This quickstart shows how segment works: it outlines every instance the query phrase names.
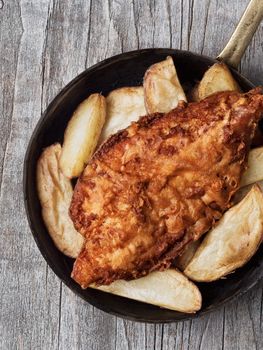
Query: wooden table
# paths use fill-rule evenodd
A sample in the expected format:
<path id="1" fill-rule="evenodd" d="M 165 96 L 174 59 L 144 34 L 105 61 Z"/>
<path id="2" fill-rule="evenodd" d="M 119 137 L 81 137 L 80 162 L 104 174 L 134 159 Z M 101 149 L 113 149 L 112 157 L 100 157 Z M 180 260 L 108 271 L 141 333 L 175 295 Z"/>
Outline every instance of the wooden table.
<path id="1" fill-rule="evenodd" d="M 129 0 L 70 0 L 0 0 L 0 64 L 1 68 L 0 123 L 0 217 L 1 235 L 0 252 L 1 274 L 0 349 L 192 349 L 234 349 L 263 349 L 262 296 L 262 283 L 244 296 L 208 316 L 196 320 L 166 325 L 139 324 L 113 317 L 92 307 L 73 294 L 52 272 L 39 252 L 30 232 L 24 210 L 22 187 L 23 159 L 30 135 L 45 108 L 62 87 L 86 68 L 105 58 L 125 51 L 149 47 L 168 47 L 185 49 L 211 56 L 216 56 L 229 38 L 249 0 Z M 240 69 L 256 84 L 263 83 L 263 65 L 262 54 L 263 26 L 261 25 L 244 57 Z"/>

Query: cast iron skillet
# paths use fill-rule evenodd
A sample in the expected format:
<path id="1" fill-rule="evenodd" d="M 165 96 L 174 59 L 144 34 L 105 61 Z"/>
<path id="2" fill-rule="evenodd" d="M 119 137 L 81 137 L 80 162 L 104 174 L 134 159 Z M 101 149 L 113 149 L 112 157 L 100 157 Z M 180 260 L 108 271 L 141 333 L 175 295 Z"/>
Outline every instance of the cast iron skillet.
<path id="1" fill-rule="evenodd" d="M 63 89 L 48 107 L 35 128 L 27 149 L 24 165 L 24 200 L 29 223 L 32 233 L 40 251 L 49 265 L 61 280 L 73 291 L 91 304 L 108 313 L 136 321 L 151 322 L 172 322 L 199 316 L 214 310 L 237 295 L 241 295 L 254 286 L 263 277 L 263 261 L 261 257 L 263 252 L 262 246 L 255 256 L 242 268 L 230 275 L 226 279 L 207 284 L 197 283 L 203 297 L 203 305 L 201 311 L 193 315 L 163 309 L 150 305 L 90 289 L 83 290 L 71 279 L 70 274 L 72 270 L 73 260 L 65 256 L 57 250 L 47 231 L 41 215 L 41 210 L 36 187 L 36 163 L 43 149 L 56 142 L 62 142 L 65 129 L 73 112 L 82 100 L 92 93 L 99 92 L 106 96 L 111 90 L 121 87 L 141 85 L 144 74 L 147 68 L 154 63 L 163 60 L 169 55 L 174 59 L 179 77 L 182 83 L 188 85 L 200 80 L 205 72 L 216 60 L 189 52 L 170 49 L 145 49 L 121 54 L 105 60 L 88 69 L 78 76 Z M 221 59 L 228 56 L 227 61 L 236 66 L 245 49 L 244 41 L 238 56 L 235 48 L 233 51 L 233 36 Z M 251 89 L 254 85 L 232 68 L 233 75 L 244 91 Z M 255 18 L 255 14 L 251 15 L 257 2 L 253 0 L 236 31 L 241 31 L 247 19 Z M 252 21 L 253 28 L 245 31 L 247 44 L 257 25 Z M 261 18 L 263 7 L 261 6 Z M 257 24 L 261 20 L 257 19 Z"/>

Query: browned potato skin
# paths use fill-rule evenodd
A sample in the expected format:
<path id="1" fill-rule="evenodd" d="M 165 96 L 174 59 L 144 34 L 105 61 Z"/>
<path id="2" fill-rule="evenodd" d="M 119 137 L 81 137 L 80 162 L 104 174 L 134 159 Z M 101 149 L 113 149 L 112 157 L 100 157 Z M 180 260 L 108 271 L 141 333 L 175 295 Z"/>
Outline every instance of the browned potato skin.
<path id="1" fill-rule="evenodd" d="M 194 283 L 190 281 L 179 271 L 175 269 L 170 269 L 163 271 L 156 271 L 151 273 L 144 277 L 130 281 L 118 280 L 107 286 L 103 286 L 97 287 L 92 285 L 91 287 L 110 293 L 132 299 L 169 309 L 187 313 L 194 313 L 201 309 L 202 301 L 202 297 L 198 288 Z"/>
<path id="2" fill-rule="evenodd" d="M 190 95 L 190 99 L 195 102 L 198 102 L 212 94 L 217 92 L 224 91 L 241 91 L 239 86 L 233 77 L 228 67 L 223 63 L 216 63 L 208 69 L 205 73 L 202 79 L 198 85 L 194 88 Z"/>
<path id="3" fill-rule="evenodd" d="M 76 231 L 68 214 L 68 210 L 71 200 L 73 192 L 72 186 L 70 180 L 63 175 L 59 168 L 59 164 L 58 164 L 61 152 L 61 148 L 60 144 L 54 144 L 45 149 L 38 160 L 37 167 L 37 185 L 38 193 L 42 209 L 42 216 L 49 233 L 52 239 L 59 250 L 66 255 L 73 258 L 77 257 L 81 250 L 85 239 Z"/>
<path id="4" fill-rule="evenodd" d="M 155 112 L 165 113 L 177 107 L 180 100 L 186 101 L 186 97 L 182 87 L 179 81 L 172 57 L 168 56 L 166 60 L 157 63 L 149 67 L 144 76 L 144 82 L 143 82 L 145 98 L 145 104 L 148 114 L 157 113 Z"/>
<path id="5" fill-rule="evenodd" d="M 192 280 L 202 282 L 210 282 L 216 280 L 225 276 L 242 266 L 254 255 L 262 241 L 263 235 L 263 193 L 256 184 L 241 202 L 227 211 L 218 223 L 216 227 L 207 234 L 189 264 L 184 271 L 185 275 Z"/>

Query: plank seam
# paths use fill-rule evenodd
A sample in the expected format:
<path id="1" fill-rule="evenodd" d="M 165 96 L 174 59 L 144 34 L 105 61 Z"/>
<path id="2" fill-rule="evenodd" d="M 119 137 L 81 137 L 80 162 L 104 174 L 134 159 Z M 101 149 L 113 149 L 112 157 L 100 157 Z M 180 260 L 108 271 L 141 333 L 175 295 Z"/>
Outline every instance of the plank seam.
<path id="1" fill-rule="evenodd" d="M 90 40 L 91 28 L 91 21 L 92 5 L 92 0 L 90 0 L 89 15 L 89 22 L 88 31 L 86 47 L 86 51 L 85 68 L 87 69 L 89 53 Z"/>
<path id="2" fill-rule="evenodd" d="M 222 350 L 224 350 L 225 336 L 225 307 L 223 307 L 223 322 L 222 337 Z"/>
<path id="3" fill-rule="evenodd" d="M 48 265 L 46 262 L 46 269 L 45 280 L 45 284 L 46 294 L 47 296 L 47 291 L 48 277 Z"/>
<path id="4" fill-rule="evenodd" d="M 190 321 L 189 331 L 188 342 L 187 350 L 191 349 L 190 348 L 190 340 L 191 336 L 192 322 L 192 318 Z"/>
<path id="5" fill-rule="evenodd" d="M 157 327 L 155 323 L 154 328 L 154 350 L 156 350 L 156 332 L 157 334 L 156 327 Z"/>
<path id="6" fill-rule="evenodd" d="M 117 350 L 117 318 L 115 315 L 115 339 L 114 346 L 115 350 Z"/>
<path id="7" fill-rule="evenodd" d="M 188 51 L 190 47 L 191 36 L 192 32 L 193 19 L 194 5 L 194 0 L 191 1 L 191 2 L 189 14 L 189 21 L 188 38 Z"/>
<path id="8" fill-rule="evenodd" d="M 153 12 L 151 11 L 150 10 L 151 14 L 154 13 L 153 18 L 152 16 L 153 22 L 152 20 L 153 25 L 153 29 L 152 44 L 154 48 L 155 46 L 154 42 L 155 36 L 155 28 L 156 30 L 155 23 L 155 11 L 156 13 L 155 8 L 156 5 L 155 0 L 153 0 Z"/>
<path id="9" fill-rule="evenodd" d="M 43 113 L 43 109 L 44 101 L 43 103 L 44 95 L 44 85 L 45 81 L 46 63 L 46 52 L 48 37 L 48 31 L 50 26 L 51 10 L 51 2 L 52 4 L 52 10 L 53 8 L 53 0 L 50 0 L 48 6 L 48 14 L 45 29 L 45 34 L 43 44 L 41 59 L 42 66 L 41 83 L 41 113 Z"/>
<path id="10" fill-rule="evenodd" d="M 60 290 L 59 305 L 59 313 L 58 328 L 58 350 L 59 350 L 60 346 L 60 340 L 61 324 L 61 317 L 62 311 L 61 313 L 62 299 L 62 283 L 60 280 Z"/>
<path id="11" fill-rule="evenodd" d="M 262 314 L 263 308 L 262 310 L 263 306 L 263 286 L 262 288 L 261 296 L 260 311 L 260 325 L 262 325 Z"/>
<path id="12" fill-rule="evenodd" d="M 161 350 L 163 350 L 163 344 L 164 330 L 164 326 L 162 323 L 161 328 Z"/>
<path id="13" fill-rule="evenodd" d="M 208 328 L 209 320 L 210 322 L 210 317 L 209 317 L 206 322 L 205 328 L 201 335 L 201 337 L 199 345 L 199 349 L 203 348 L 202 347 L 203 342 L 205 334 L 206 334 Z"/>
<path id="14" fill-rule="evenodd" d="M 182 322 L 182 326 L 181 335 L 181 346 L 183 343 L 183 338 L 184 330 L 185 322 Z"/>
<path id="15" fill-rule="evenodd" d="M 128 337 L 127 326 L 126 322 L 130 322 L 129 321 L 123 320 L 124 332 L 125 338 L 128 346 L 128 350 L 131 350 L 129 339 Z"/>
<path id="16" fill-rule="evenodd" d="M 202 45 L 201 54 L 203 54 L 205 43 L 207 30 L 208 18 L 211 2 L 211 0 L 209 0 L 206 13 L 205 16 L 205 21 L 204 32 Z"/>
<path id="17" fill-rule="evenodd" d="M 256 336 L 255 327 L 254 329 L 254 324 L 250 309 L 248 304 L 247 303 L 248 312 L 252 327 L 253 340 L 254 340 L 255 349 L 258 350 Z"/>
<path id="18" fill-rule="evenodd" d="M 183 12 L 183 0 L 181 0 L 180 5 L 181 3 L 181 14 L 180 29 L 180 49 L 182 49 L 182 44 L 183 28 L 184 19 Z"/>
<path id="19" fill-rule="evenodd" d="M 137 23 L 136 25 L 137 19 L 135 17 L 135 5 L 134 0 L 132 0 L 132 7 L 133 17 L 135 29 L 135 32 L 137 44 L 136 45 L 138 50 L 140 46 L 139 36 L 138 34 L 138 30 Z"/>
<path id="20" fill-rule="evenodd" d="M 168 16 L 169 30 L 169 46 L 171 49 L 172 45 L 172 32 L 171 17 L 171 12 L 170 5 L 168 0 L 166 0 L 166 7 Z"/>
<path id="21" fill-rule="evenodd" d="M 112 18 L 112 16 L 110 6 L 110 0 L 107 1 L 108 7 L 109 23 L 107 33 L 107 41 L 106 48 L 104 52 L 103 58 L 106 58 L 108 54 L 109 42 L 109 37 L 110 29 Z"/>
<path id="22" fill-rule="evenodd" d="M 4 174 L 6 159 L 7 151 L 11 136 L 12 130 L 13 119 L 14 105 L 15 98 L 16 84 L 17 77 L 18 63 L 21 45 L 22 39 L 24 33 L 24 29 L 21 12 L 21 6 L 19 3 L 19 14 L 20 22 L 22 27 L 21 30 L 21 35 L 19 39 L 19 43 L 16 58 L 16 66 L 14 80 L 14 87 L 12 99 L 12 104 L 11 111 L 10 116 L 11 114 L 11 119 L 9 123 L 8 138 L 7 136 L 6 142 L 4 146 L 4 151 L 3 162 L 1 166 L 0 173 L 0 200 L 1 202 L 2 194 L 2 189 Z"/>

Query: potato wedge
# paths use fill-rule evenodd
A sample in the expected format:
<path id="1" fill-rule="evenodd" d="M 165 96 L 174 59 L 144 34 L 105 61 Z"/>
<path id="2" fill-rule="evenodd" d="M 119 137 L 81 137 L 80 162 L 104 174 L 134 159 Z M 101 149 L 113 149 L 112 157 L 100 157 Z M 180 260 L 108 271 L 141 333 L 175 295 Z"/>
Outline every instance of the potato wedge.
<path id="1" fill-rule="evenodd" d="M 68 214 L 68 211 L 73 192 L 72 186 L 70 180 L 63 175 L 59 168 L 59 160 L 61 152 L 61 148 L 60 144 L 54 144 L 45 149 L 39 159 L 37 165 L 37 188 L 40 201 L 42 208 L 42 216 L 49 233 L 54 243 L 61 252 L 70 257 L 76 258 L 82 248 L 85 239 L 76 231 Z"/>
<path id="2" fill-rule="evenodd" d="M 259 147 L 254 149 L 253 149 L 249 152 L 248 161 L 248 167 L 244 173 L 242 177 L 240 187 L 243 187 L 256 182 L 259 181 L 263 180 L 263 147 Z"/>
<path id="3" fill-rule="evenodd" d="M 195 281 L 208 282 L 216 280 L 234 271 L 245 264 L 254 254 L 262 241 L 263 235 L 263 193 L 256 184 L 241 202 L 227 211 L 214 229 L 208 233 L 189 264 L 183 272 L 190 278 Z"/>
<path id="4" fill-rule="evenodd" d="M 192 92 L 191 97 L 192 100 L 197 102 L 205 98 L 214 93 L 222 91 L 241 91 L 239 86 L 233 77 L 230 71 L 227 66 L 223 63 L 216 63 L 208 69 L 205 73 L 200 83 L 196 86 Z"/>
<path id="5" fill-rule="evenodd" d="M 235 204 L 240 202 L 248 193 L 255 184 L 252 184 L 248 185 L 239 189 L 235 194 L 233 200 L 233 201 Z M 263 191 L 263 181 L 258 181 L 256 184 L 259 186 L 262 191 Z"/>
<path id="6" fill-rule="evenodd" d="M 187 246 L 185 250 L 183 251 L 182 255 L 178 256 L 175 260 L 175 266 L 181 270 L 182 271 L 185 269 L 192 259 L 196 251 L 200 245 L 201 244 L 201 240 L 199 239 L 200 240 L 190 242 Z"/>
<path id="7" fill-rule="evenodd" d="M 144 81 L 143 83 L 145 99 L 145 105 L 148 113 L 163 112 L 163 113 L 168 112 L 177 106 L 180 100 L 186 101 L 186 97 L 183 89 L 179 81 L 172 57 L 168 56 L 166 60 L 160 62 L 153 65 L 149 67 L 144 76 Z"/>
<path id="8" fill-rule="evenodd" d="M 103 125 L 104 125 L 106 113 L 106 105 L 105 98 L 99 94 L 92 94 L 78 106 L 69 122 L 64 135 L 64 141 L 61 155 L 59 163 L 63 174 L 69 178 L 78 177 L 82 172 L 86 164 L 91 157 L 97 145 Z"/>
<path id="9" fill-rule="evenodd" d="M 165 308 L 187 313 L 194 313 L 199 310 L 200 310 L 202 302 L 202 296 L 197 286 L 190 281 L 180 272 L 174 269 L 169 269 L 165 271 L 159 271 L 153 272 L 142 278 L 129 281 L 119 280 L 112 283 L 111 285 L 107 286 L 91 287 L 106 292 L 143 302 L 159 306 Z"/>
<path id="10" fill-rule="evenodd" d="M 144 103 L 144 91 L 142 85 L 137 87 L 125 87 L 114 90 L 110 92 L 106 99 L 107 109 L 106 117 L 106 121 L 102 130 L 99 143 L 101 143 L 111 135 L 122 129 L 123 129 L 130 125 L 132 121 L 137 121 L 139 117 L 147 114 Z"/>

